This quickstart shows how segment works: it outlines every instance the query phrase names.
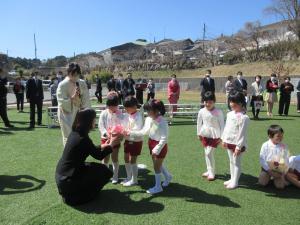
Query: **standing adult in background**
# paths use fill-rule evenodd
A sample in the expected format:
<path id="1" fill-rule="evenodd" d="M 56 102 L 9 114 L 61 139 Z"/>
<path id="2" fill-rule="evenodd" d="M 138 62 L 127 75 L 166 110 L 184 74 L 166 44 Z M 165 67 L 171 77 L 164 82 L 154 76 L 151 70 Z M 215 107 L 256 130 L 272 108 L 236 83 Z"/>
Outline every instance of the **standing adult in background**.
<path id="1" fill-rule="evenodd" d="M 110 79 L 108 80 L 107 85 L 108 92 L 113 91 L 117 92 L 116 91 L 116 82 L 114 76 L 115 75 L 111 75 Z"/>
<path id="2" fill-rule="evenodd" d="M 81 109 L 89 108 L 91 106 L 89 92 L 86 84 L 84 80 L 79 79 L 81 72 L 80 66 L 75 63 L 71 63 L 68 68 L 67 75 L 64 80 L 59 83 L 57 90 L 58 112 L 58 119 L 60 124 L 63 140 L 63 144 L 65 145 L 68 137 L 72 130 L 72 125 L 75 119 L 77 112 Z"/>
<path id="3" fill-rule="evenodd" d="M 259 119 L 258 115 L 259 115 L 260 110 L 263 104 L 263 93 L 264 89 L 261 83 L 262 76 L 258 75 L 255 77 L 255 81 L 251 84 L 251 103 L 252 111 L 254 119 Z"/>
<path id="4" fill-rule="evenodd" d="M 153 78 L 150 78 L 147 85 L 147 103 L 150 99 L 154 99 L 155 97 L 155 84 Z"/>
<path id="5" fill-rule="evenodd" d="M 204 102 L 203 99 L 205 93 L 209 91 L 210 92 L 214 94 L 215 92 L 215 82 L 213 78 L 211 76 L 211 70 L 207 70 L 206 73 L 205 78 L 202 79 L 200 83 L 201 88 L 202 86 L 201 93 L 201 100 L 202 104 Z"/>
<path id="6" fill-rule="evenodd" d="M 0 116 L 2 119 L 4 123 L 5 127 L 10 128 L 15 126 L 11 125 L 7 115 L 7 86 L 6 88 L 7 83 L 7 79 L 2 68 L 0 68 Z"/>
<path id="7" fill-rule="evenodd" d="M 56 94 L 59 82 L 57 78 L 55 78 L 52 80 L 52 84 L 50 85 L 50 89 L 51 99 L 52 105 L 53 107 L 58 105 L 57 98 Z"/>
<path id="8" fill-rule="evenodd" d="M 43 91 L 42 80 L 39 79 L 39 76 L 37 72 L 33 72 L 35 73 L 32 73 L 31 78 L 27 81 L 26 88 L 26 96 L 27 100 L 30 104 L 30 128 L 34 128 L 35 126 L 35 110 L 37 107 L 37 123 L 38 125 L 42 125 L 42 111 L 44 95 Z"/>
<path id="9" fill-rule="evenodd" d="M 56 168 L 55 177 L 59 193 L 62 197 L 65 203 L 71 205 L 76 205 L 85 203 L 96 197 L 103 187 L 105 185 L 109 182 L 113 174 L 105 165 L 94 162 L 84 162 L 89 155 L 98 160 L 101 160 L 110 154 L 111 154 L 115 146 L 120 144 L 120 137 L 112 137 L 110 141 L 100 146 L 95 146 L 89 136 L 89 132 L 96 127 L 95 126 L 96 112 L 92 109 L 84 109 L 77 113 L 72 129 L 60 160 L 59 161 Z"/>
<path id="10" fill-rule="evenodd" d="M 132 74 L 131 73 L 127 73 L 127 77 L 124 81 L 123 86 L 124 84 L 124 91 L 125 97 L 129 96 L 133 96 L 135 95 L 135 91 L 134 86 L 135 86 L 135 82 L 132 78 Z"/>
<path id="11" fill-rule="evenodd" d="M 13 87 L 13 91 L 16 97 L 17 104 L 17 108 L 18 112 L 23 112 L 24 100 L 24 94 L 25 88 L 23 84 L 22 85 L 21 80 L 22 79 L 18 78 L 17 77 L 16 82 Z"/>
<path id="12" fill-rule="evenodd" d="M 227 80 L 225 84 L 225 85 L 226 101 L 228 109 L 228 111 L 231 111 L 231 106 L 230 108 L 229 100 L 228 100 L 230 92 L 234 90 L 233 75 L 232 77 L 231 75 L 227 77 Z"/>
<path id="13" fill-rule="evenodd" d="M 63 79 L 64 79 L 62 71 L 59 71 L 56 76 L 56 78 L 59 84 Z"/>
<path id="14" fill-rule="evenodd" d="M 177 110 L 177 105 L 180 95 L 180 87 L 179 83 L 175 74 L 173 74 L 171 75 L 171 79 L 168 83 L 168 100 L 170 104 L 175 104 L 170 107 L 170 116 L 172 119 L 173 115 L 173 112 L 176 112 Z"/>
<path id="15" fill-rule="evenodd" d="M 291 77 L 285 77 L 284 80 L 284 84 L 283 82 L 280 86 L 280 92 L 279 109 L 278 113 L 281 117 L 283 113 L 286 116 L 288 116 L 289 109 L 291 98 L 291 94 L 294 90 L 294 87 L 292 83 L 291 85 L 290 78 Z"/>
<path id="16" fill-rule="evenodd" d="M 297 86 L 297 112 L 300 113 L 300 81 L 299 79 Z"/>
<path id="17" fill-rule="evenodd" d="M 279 88 L 276 74 L 271 74 L 270 78 L 266 83 L 266 87 L 267 93 L 265 97 L 267 102 L 267 115 L 269 116 L 273 116 L 272 110 L 273 112 L 273 107 L 274 103 L 278 101 L 277 92 L 277 91 Z"/>
<path id="18" fill-rule="evenodd" d="M 123 74 L 121 73 L 119 73 L 118 78 L 116 82 L 116 90 L 118 94 L 119 102 L 120 105 L 123 104 L 124 96 L 124 81 Z"/>
<path id="19" fill-rule="evenodd" d="M 98 101 L 98 103 L 102 103 L 102 88 L 101 77 L 100 79 L 99 75 L 96 75 L 96 88 L 95 95 Z"/>
<path id="20" fill-rule="evenodd" d="M 245 96 L 245 97 L 247 97 L 247 90 L 248 86 L 247 82 L 243 77 L 243 73 L 240 71 L 238 71 L 237 74 L 237 78 L 234 82 L 234 87 L 236 91 L 242 92 Z M 248 99 L 246 98 L 246 102 Z"/>
<path id="21" fill-rule="evenodd" d="M 135 87 L 136 93 L 136 98 L 139 104 L 142 105 L 143 105 L 143 94 L 146 88 L 147 88 L 147 84 L 145 79 L 139 78 L 136 83 Z"/>

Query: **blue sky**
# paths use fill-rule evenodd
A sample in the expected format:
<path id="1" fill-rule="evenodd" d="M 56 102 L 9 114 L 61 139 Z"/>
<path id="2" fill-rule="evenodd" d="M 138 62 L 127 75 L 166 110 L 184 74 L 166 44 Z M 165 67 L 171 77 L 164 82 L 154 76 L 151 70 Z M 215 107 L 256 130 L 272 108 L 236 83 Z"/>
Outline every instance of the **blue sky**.
<path id="1" fill-rule="evenodd" d="M 8 49 L 8 55 L 32 58 L 34 57 L 33 34 L 36 32 L 38 52 L 38 58 L 44 59 L 60 55 L 72 56 L 75 51 L 76 54 L 102 50 L 109 47 L 142 38 L 152 41 L 154 37 L 158 41 L 164 37 L 175 39 L 191 38 L 193 40 L 202 37 L 203 22 L 207 24 L 207 38 L 213 38 L 222 34 L 232 34 L 241 28 L 245 22 L 259 20 L 264 24 L 274 22 L 275 18 L 264 14 L 263 9 L 271 4 L 271 0 L 162 0 L 126 0 L 110 0 L 104 1 L 98 0 L 3 0 L 0 3 L 0 18 L 2 23 L 0 37 L 0 52 L 6 53 Z"/>

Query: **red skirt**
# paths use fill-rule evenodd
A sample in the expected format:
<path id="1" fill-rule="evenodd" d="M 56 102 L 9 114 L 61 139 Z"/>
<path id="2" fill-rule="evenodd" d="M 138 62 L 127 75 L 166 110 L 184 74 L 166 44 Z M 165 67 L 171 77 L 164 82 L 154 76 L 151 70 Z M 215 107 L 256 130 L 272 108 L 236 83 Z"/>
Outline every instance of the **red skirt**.
<path id="1" fill-rule="evenodd" d="M 130 154 L 132 156 L 137 156 L 141 154 L 141 150 L 142 150 L 143 143 L 142 141 L 138 142 L 136 142 L 125 140 L 124 145 L 124 152 Z"/>
<path id="2" fill-rule="evenodd" d="M 148 143 L 149 148 L 150 152 L 150 155 L 155 156 L 157 158 L 165 158 L 168 150 L 168 148 L 167 144 L 165 144 L 159 155 L 156 155 L 152 153 L 153 148 L 155 148 L 155 147 L 159 142 L 160 141 L 156 141 L 149 138 Z"/>
<path id="3" fill-rule="evenodd" d="M 109 139 L 101 138 L 101 139 L 101 145 L 107 143 L 105 142 Z M 120 148 L 120 143 L 119 145 L 115 146 L 115 148 Z"/>
<path id="4" fill-rule="evenodd" d="M 218 138 L 216 139 L 210 138 L 199 136 L 202 144 L 204 147 L 208 147 L 208 146 L 210 147 L 217 148 L 218 144 L 220 143 L 220 139 Z"/>
<path id="5" fill-rule="evenodd" d="M 227 145 L 227 149 L 228 149 L 234 152 L 237 146 L 233 144 L 224 143 Z M 247 149 L 246 148 L 244 145 L 241 149 L 241 152 L 243 152 Z"/>

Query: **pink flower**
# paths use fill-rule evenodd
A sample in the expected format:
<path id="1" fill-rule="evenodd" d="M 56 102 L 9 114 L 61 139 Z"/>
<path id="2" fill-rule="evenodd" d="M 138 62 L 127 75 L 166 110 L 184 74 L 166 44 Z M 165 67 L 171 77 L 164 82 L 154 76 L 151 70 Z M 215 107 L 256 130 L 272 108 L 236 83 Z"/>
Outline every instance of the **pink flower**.
<path id="1" fill-rule="evenodd" d="M 114 134 L 123 134 L 124 131 L 124 127 L 122 125 L 118 124 L 119 125 L 114 126 L 110 129 L 109 133 Z"/>

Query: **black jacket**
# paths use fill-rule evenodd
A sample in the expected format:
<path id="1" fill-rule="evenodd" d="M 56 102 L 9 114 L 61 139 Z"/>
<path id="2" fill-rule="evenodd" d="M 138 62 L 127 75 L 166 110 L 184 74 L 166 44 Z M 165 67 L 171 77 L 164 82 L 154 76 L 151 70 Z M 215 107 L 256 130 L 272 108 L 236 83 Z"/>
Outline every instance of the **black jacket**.
<path id="1" fill-rule="evenodd" d="M 0 78 L 0 98 L 5 98 L 7 95 L 7 89 L 5 85 L 7 84 L 7 78 Z"/>
<path id="2" fill-rule="evenodd" d="M 116 81 L 114 79 L 110 79 L 107 83 L 107 87 L 108 91 L 116 91 Z"/>
<path id="3" fill-rule="evenodd" d="M 126 78 L 123 83 L 123 89 L 126 96 L 131 95 L 135 95 L 135 90 L 134 85 L 135 87 L 135 82 L 134 80 L 130 78 Z"/>
<path id="4" fill-rule="evenodd" d="M 280 95 L 283 96 L 289 96 L 292 94 L 290 93 L 294 91 L 294 87 L 293 84 L 289 83 L 282 83 L 280 86 Z"/>
<path id="5" fill-rule="evenodd" d="M 201 80 L 200 85 L 201 86 L 202 86 L 201 94 L 203 95 L 204 93 L 209 91 L 214 93 L 215 91 L 215 82 L 213 78 L 209 78 L 210 80 L 209 82 L 207 78 L 205 78 Z"/>
<path id="6" fill-rule="evenodd" d="M 57 165 L 56 170 L 56 174 L 63 176 L 72 177 L 82 173 L 84 169 L 85 165 L 85 161 L 87 157 L 91 155 L 94 158 L 100 160 L 104 159 L 108 155 L 112 152 L 111 146 L 107 146 L 105 149 L 101 150 L 101 147 L 95 146 L 91 140 L 88 135 L 81 135 L 77 132 L 71 132 L 69 136 L 63 152 L 62 156 Z"/>
<path id="7" fill-rule="evenodd" d="M 42 82 L 39 78 L 37 82 L 36 81 L 36 80 L 32 78 L 31 78 L 27 81 L 26 88 L 26 98 L 29 99 L 44 99 L 44 96 Z"/>
<path id="8" fill-rule="evenodd" d="M 240 91 L 238 92 L 242 92 L 247 91 L 247 81 L 244 79 L 240 80 L 243 82 L 241 83 L 237 78 L 234 82 L 234 86 L 235 90 Z"/>

